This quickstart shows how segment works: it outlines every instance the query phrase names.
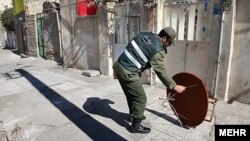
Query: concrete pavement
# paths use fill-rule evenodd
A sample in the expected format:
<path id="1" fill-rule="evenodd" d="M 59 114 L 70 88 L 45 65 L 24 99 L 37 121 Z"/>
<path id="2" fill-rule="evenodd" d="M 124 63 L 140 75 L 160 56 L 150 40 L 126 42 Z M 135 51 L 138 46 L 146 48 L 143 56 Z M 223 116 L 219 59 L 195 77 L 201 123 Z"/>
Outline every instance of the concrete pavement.
<path id="1" fill-rule="evenodd" d="M 212 122 L 204 122 L 195 128 L 185 128 L 181 127 L 176 117 L 170 108 L 166 108 L 162 106 L 162 101 L 158 98 L 166 93 L 163 85 L 150 86 L 144 85 L 148 98 L 147 107 L 145 114 L 147 118 L 143 123 L 152 128 L 151 133 L 147 134 L 131 134 L 127 129 L 129 124 L 126 120 L 128 111 L 124 95 L 118 81 L 106 76 L 87 77 L 83 76 L 81 70 L 73 69 L 64 69 L 52 61 L 32 57 L 22 58 L 9 50 L 0 49 L 0 141 L 8 141 L 12 140 L 17 141 L 86 141 L 90 140 L 101 141 L 118 141 L 122 140 L 137 141 L 208 141 L 214 140 L 214 124 L 250 124 L 250 106 L 245 104 L 235 102 L 228 104 L 221 101 L 217 101 Z"/>

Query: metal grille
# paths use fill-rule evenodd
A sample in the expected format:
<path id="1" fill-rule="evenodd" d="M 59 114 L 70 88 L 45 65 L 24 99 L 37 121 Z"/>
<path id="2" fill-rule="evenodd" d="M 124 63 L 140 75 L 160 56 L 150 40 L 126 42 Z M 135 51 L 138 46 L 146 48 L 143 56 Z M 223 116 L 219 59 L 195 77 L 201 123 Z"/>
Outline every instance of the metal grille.
<path id="1" fill-rule="evenodd" d="M 212 13 L 213 11 L 212 7 L 213 7 L 212 3 L 208 0 L 205 0 L 201 1 L 181 1 L 169 2 L 165 3 L 164 14 L 164 21 L 163 25 L 166 26 L 170 26 L 174 28 L 177 32 L 177 40 L 199 41 L 210 41 Z"/>
<path id="2" fill-rule="evenodd" d="M 137 14 L 141 12 L 138 9 L 138 5 L 136 4 L 127 3 L 125 4 L 117 5 L 115 8 L 115 18 L 114 16 L 115 22 L 115 30 L 114 43 L 117 44 L 127 44 L 136 34 L 140 32 L 140 14 Z"/>

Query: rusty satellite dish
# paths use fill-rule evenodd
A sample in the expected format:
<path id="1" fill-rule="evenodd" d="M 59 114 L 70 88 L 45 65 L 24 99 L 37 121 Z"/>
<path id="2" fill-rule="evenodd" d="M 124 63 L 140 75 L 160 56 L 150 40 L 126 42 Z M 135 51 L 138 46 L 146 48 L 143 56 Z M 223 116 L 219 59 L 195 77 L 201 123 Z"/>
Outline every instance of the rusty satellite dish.
<path id="1" fill-rule="evenodd" d="M 174 99 L 172 100 L 168 100 L 171 105 L 172 110 L 173 110 L 182 123 L 191 127 L 194 127 L 202 123 L 206 117 L 208 109 L 208 96 L 206 88 L 203 83 L 198 77 L 194 75 L 189 73 L 183 72 L 184 73 L 179 73 L 173 76 L 173 80 L 179 85 L 182 85 L 186 87 L 186 90 L 182 93 L 179 94 L 174 91 L 175 90 L 167 89 L 167 95 Z"/>

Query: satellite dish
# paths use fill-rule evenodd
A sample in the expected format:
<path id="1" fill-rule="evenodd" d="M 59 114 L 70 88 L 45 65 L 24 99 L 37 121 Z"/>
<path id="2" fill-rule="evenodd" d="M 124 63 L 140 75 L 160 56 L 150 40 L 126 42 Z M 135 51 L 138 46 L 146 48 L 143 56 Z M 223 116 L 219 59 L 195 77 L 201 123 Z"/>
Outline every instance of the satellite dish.
<path id="1" fill-rule="evenodd" d="M 174 99 L 175 100 L 169 100 L 169 102 L 172 106 L 171 105 L 172 110 L 174 110 L 177 117 L 179 117 L 179 118 L 182 123 L 191 127 L 194 127 L 202 123 L 206 117 L 208 109 L 208 96 L 206 88 L 203 83 L 201 79 L 194 75 L 189 73 L 183 72 L 184 73 L 179 73 L 173 76 L 173 80 L 179 85 L 182 85 L 186 87 L 186 90 L 182 93 L 177 93 L 173 90 L 169 89 L 167 89 L 167 93 L 170 97 Z"/>

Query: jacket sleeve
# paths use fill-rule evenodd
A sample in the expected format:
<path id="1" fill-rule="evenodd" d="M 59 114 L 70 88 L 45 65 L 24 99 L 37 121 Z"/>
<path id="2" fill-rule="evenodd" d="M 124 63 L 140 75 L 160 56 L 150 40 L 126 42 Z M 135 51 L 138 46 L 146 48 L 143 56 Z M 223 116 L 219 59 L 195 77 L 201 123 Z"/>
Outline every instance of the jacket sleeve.
<path id="1" fill-rule="evenodd" d="M 166 87 L 171 89 L 175 87 L 176 85 L 175 81 L 168 75 L 164 65 L 164 56 L 165 52 L 164 51 L 156 53 L 151 59 L 150 62 L 151 65 L 158 77 L 161 81 Z"/>

